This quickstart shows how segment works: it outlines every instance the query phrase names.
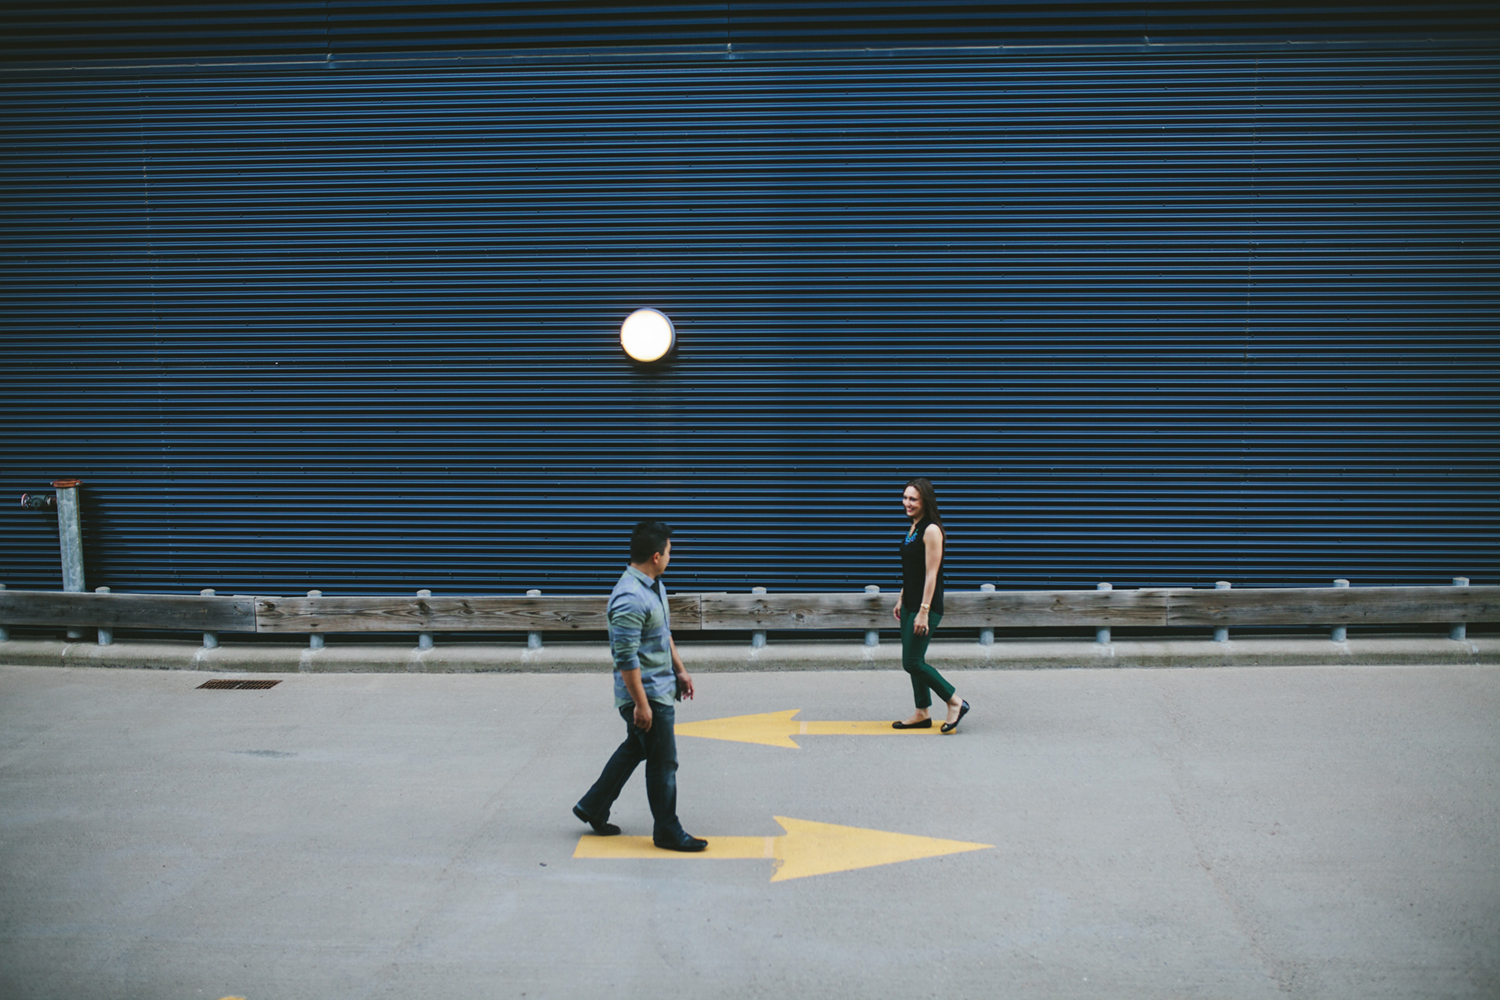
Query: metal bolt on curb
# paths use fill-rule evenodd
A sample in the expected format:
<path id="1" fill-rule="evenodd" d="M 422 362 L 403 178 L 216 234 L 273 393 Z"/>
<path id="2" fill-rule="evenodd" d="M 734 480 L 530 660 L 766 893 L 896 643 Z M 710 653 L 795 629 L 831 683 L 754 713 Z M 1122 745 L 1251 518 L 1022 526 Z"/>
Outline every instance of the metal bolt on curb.
<path id="1" fill-rule="evenodd" d="M 541 649 L 543 645 L 542 638 L 542 633 L 539 631 L 530 631 L 527 635 L 527 648 L 533 650 Z M 542 596 L 542 591 L 538 589 L 530 589 L 526 591 L 526 597 L 538 597 Z"/>
<path id="2" fill-rule="evenodd" d="M 1450 626 L 1449 639 L 1461 641 L 1466 640 L 1466 623 L 1455 623 Z M 1451 584 L 1455 587 L 1469 587 L 1469 579 L 1466 577 L 1454 577 Z"/>
<path id="3" fill-rule="evenodd" d="M 418 650 L 431 650 L 434 646 L 434 637 L 432 632 L 420 632 L 418 638 Z M 426 598 L 432 596 L 432 591 L 429 589 L 421 589 L 416 592 L 417 598 Z"/>
<path id="4" fill-rule="evenodd" d="M 877 647 L 879 644 L 879 630 L 866 630 L 863 644 L 867 647 Z M 880 594 L 880 589 L 878 585 L 867 585 L 864 589 L 866 594 Z"/>
<path id="5" fill-rule="evenodd" d="M 764 648 L 766 644 L 766 630 L 752 630 L 751 643 L 752 648 L 757 649 Z M 763 595 L 767 593 L 767 588 L 760 586 L 756 586 L 751 588 L 752 595 Z"/>
<path id="6" fill-rule="evenodd" d="M 1334 626 L 1331 630 L 1331 641 L 1337 643 L 1343 643 L 1347 641 L 1347 626 Z M 1335 579 L 1332 585 L 1336 588 L 1350 588 L 1350 581 L 1346 579 Z"/>
<path id="7" fill-rule="evenodd" d="M 1227 643 L 1229 640 L 1228 627 L 1215 627 L 1213 633 L 1213 641 L 1219 643 Z M 1228 590 L 1232 589 L 1232 584 L 1228 581 L 1216 581 L 1215 586 L 1215 590 Z"/>
<path id="8" fill-rule="evenodd" d="M 982 646 L 992 646 L 994 643 L 994 628 L 981 628 L 979 638 L 979 644 Z M 984 593 L 993 593 L 996 589 L 995 585 L 991 583 L 985 583 L 980 586 L 980 591 Z"/>
<path id="9" fill-rule="evenodd" d="M 202 635 L 203 648 L 208 649 L 218 648 L 219 644 L 218 632 L 214 631 L 204 631 Z M 200 590 L 200 596 L 213 597 L 216 593 L 214 589 L 209 588 Z"/>
<path id="10" fill-rule="evenodd" d="M 325 645 L 325 638 L 322 634 L 314 632 L 309 634 L 308 646 L 311 650 L 323 649 Z M 308 590 L 307 597 L 312 598 L 323 597 L 322 590 Z"/>
<path id="11" fill-rule="evenodd" d="M 97 630 L 97 644 L 103 646 L 113 644 L 113 632 L 112 628 L 100 627 Z M 95 592 L 101 594 L 106 594 L 110 593 L 110 588 L 106 586 L 95 587 Z"/>
<path id="12" fill-rule="evenodd" d="M 1111 644 L 1111 629 L 1107 627 L 1096 628 L 1096 644 L 1107 645 Z M 1111 583 L 1105 582 L 1098 582 L 1096 589 L 1101 592 L 1111 592 L 1113 588 Z"/>

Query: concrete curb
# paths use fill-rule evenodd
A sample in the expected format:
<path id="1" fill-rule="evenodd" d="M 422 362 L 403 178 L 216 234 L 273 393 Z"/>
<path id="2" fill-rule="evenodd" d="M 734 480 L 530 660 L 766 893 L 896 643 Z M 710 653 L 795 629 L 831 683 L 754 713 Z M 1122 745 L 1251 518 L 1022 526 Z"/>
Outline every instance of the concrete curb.
<path id="1" fill-rule="evenodd" d="M 428 651 L 409 646 L 369 644 L 330 645 L 320 650 L 286 644 L 224 644 L 209 650 L 191 641 L 121 642 L 106 646 L 83 642 L 16 640 L 0 643 L 0 664 L 15 666 L 93 667 L 117 669 L 175 669 L 204 671 L 338 673 L 407 672 L 461 673 L 476 672 L 604 672 L 612 667 L 607 643 L 553 643 L 533 651 L 517 644 L 441 643 Z M 1500 665 L 1500 637 L 1457 640 L 1429 637 L 1351 639 L 1343 643 L 1307 638 L 1257 638 L 1218 643 L 1206 640 L 1122 640 L 1104 646 L 1087 640 L 998 640 L 990 647 L 971 642 L 933 642 L 927 659 L 941 669 L 1173 668 L 1226 666 L 1385 665 Z M 900 668 L 900 646 L 891 642 L 872 648 L 846 642 L 778 642 L 756 650 L 745 644 L 682 644 L 680 648 L 691 671 L 759 671 Z"/>

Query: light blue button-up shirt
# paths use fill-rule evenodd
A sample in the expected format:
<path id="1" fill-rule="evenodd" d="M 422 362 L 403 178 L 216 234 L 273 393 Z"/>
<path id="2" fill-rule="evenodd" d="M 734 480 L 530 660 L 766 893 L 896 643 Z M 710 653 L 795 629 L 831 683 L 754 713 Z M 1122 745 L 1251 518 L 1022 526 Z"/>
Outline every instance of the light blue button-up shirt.
<path id="1" fill-rule="evenodd" d="M 610 596 L 607 613 L 608 626 L 614 662 L 616 707 L 633 704 L 624 684 L 622 671 L 638 669 L 648 701 L 671 705 L 675 694 L 675 675 L 672 667 L 670 648 L 670 617 L 665 586 L 659 578 L 655 581 L 632 566 L 627 566 Z"/>

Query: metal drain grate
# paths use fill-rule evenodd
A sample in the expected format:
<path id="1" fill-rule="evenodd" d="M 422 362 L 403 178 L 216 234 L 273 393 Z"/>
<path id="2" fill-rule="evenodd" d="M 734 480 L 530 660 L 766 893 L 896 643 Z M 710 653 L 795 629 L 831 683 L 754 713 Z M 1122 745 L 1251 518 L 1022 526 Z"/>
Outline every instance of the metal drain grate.
<path id="1" fill-rule="evenodd" d="M 280 680 L 210 680 L 198 686 L 198 689 L 218 689 L 222 690 L 233 689 L 243 690 L 247 689 L 258 690 L 268 689 L 280 683 Z"/>

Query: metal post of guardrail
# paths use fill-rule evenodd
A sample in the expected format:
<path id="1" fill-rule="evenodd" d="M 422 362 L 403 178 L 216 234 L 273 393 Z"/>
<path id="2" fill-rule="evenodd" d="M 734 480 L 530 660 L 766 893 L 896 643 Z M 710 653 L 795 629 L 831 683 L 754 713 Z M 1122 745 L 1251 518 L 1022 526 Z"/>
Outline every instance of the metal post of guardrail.
<path id="1" fill-rule="evenodd" d="M 202 633 L 202 643 L 204 648 L 209 649 L 217 648 L 219 645 L 218 632 L 206 631 Z M 215 589 L 200 589 L 200 596 L 210 597 L 215 596 Z"/>
<path id="2" fill-rule="evenodd" d="M 527 635 L 527 645 L 528 649 L 534 650 L 542 648 L 542 633 L 538 631 L 530 631 Z M 542 591 L 538 589 L 530 589 L 526 591 L 526 596 L 531 597 L 541 597 Z"/>
<path id="3" fill-rule="evenodd" d="M 983 646 L 991 646 L 994 642 L 994 628 L 983 628 L 980 630 L 979 643 Z M 980 585 L 980 591 L 984 593 L 993 593 L 996 589 L 994 584 L 988 583 Z"/>
<path id="4" fill-rule="evenodd" d="M 8 626 L 0 623 L 0 642 L 9 641 L 9 631 Z M 7 587 L 3 584 L 0 584 L 0 591 L 4 591 Z"/>
<path id="5" fill-rule="evenodd" d="M 419 632 L 418 650 L 431 650 L 434 646 L 434 637 L 432 632 Z M 419 598 L 426 598 L 432 596 L 432 591 L 429 589 L 419 589 L 415 595 Z"/>
<path id="6" fill-rule="evenodd" d="M 1227 643 L 1229 640 L 1229 631 L 1227 627 L 1215 627 L 1213 634 L 1213 641 L 1219 643 Z M 1227 581 L 1216 581 L 1215 586 L 1215 590 L 1230 590 L 1232 586 L 1231 582 Z"/>
<path id="7" fill-rule="evenodd" d="M 57 489 L 56 502 L 64 592 L 81 593 L 85 591 L 84 569 L 78 494 L 78 487 L 82 484 L 81 480 L 63 479 L 51 483 Z M 71 628 L 66 631 L 68 640 L 83 639 L 83 629 Z"/>
<path id="8" fill-rule="evenodd" d="M 314 632 L 309 634 L 308 647 L 315 650 L 325 648 L 325 637 L 320 633 Z M 306 597 L 313 598 L 323 597 L 322 590 L 308 590 Z"/>
<path id="9" fill-rule="evenodd" d="M 1455 640 L 1466 640 L 1466 623 L 1455 623 L 1450 626 L 1450 639 Z M 1453 587 L 1468 587 L 1470 580 L 1466 577 L 1453 577 L 1452 581 Z"/>
<path id="10" fill-rule="evenodd" d="M 113 629 L 100 626 L 97 630 L 97 645 L 111 645 L 113 642 Z M 106 594 L 110 593 L 110 588 L 106 586 L 95 587 L 95 592 L 101 594 Z"/>
<path id="11" fill-rule="evenodd" d="M 751 642 L 752 648 L 758 649 L 766 646 L 766 630 L 756 630 L 752 631 Z M 751 588 L 752 595 L 763 595 L 767 593 L 767 588 L 760 586 L 756 586 Z"/>
<path id="12" fill-rule="evenodd" d="M 867 647 L 875 647 L 879 645 L 879 630 L 866 630 L 863 644 Z M 866 594 L 879 594 L 880 590 L 879 585 L 867 585 L 864 589 Z"/>
<path id="13" fill-rule="evenodd" d="M 1109 627 L 1096 628 L 1096 643 L 1107 645 L 1111 643 L 1111 631 Z M 1105 582 L 1099 582 L 1096 589 L 1101 592 L 1108 592 L 1112 591 L 1112 584 Z"/>
<path id="14" fill-rule="evenodd" d="M 1347 641 L 1347 626 L 1334 626 L 1331 630 L 1331 641 L 1338 643 L 1343 643 Z M 1346 579 L 1335 579 L 1332 585 L 1336 588 L 1350 588 L 1350 581 Z"/>

